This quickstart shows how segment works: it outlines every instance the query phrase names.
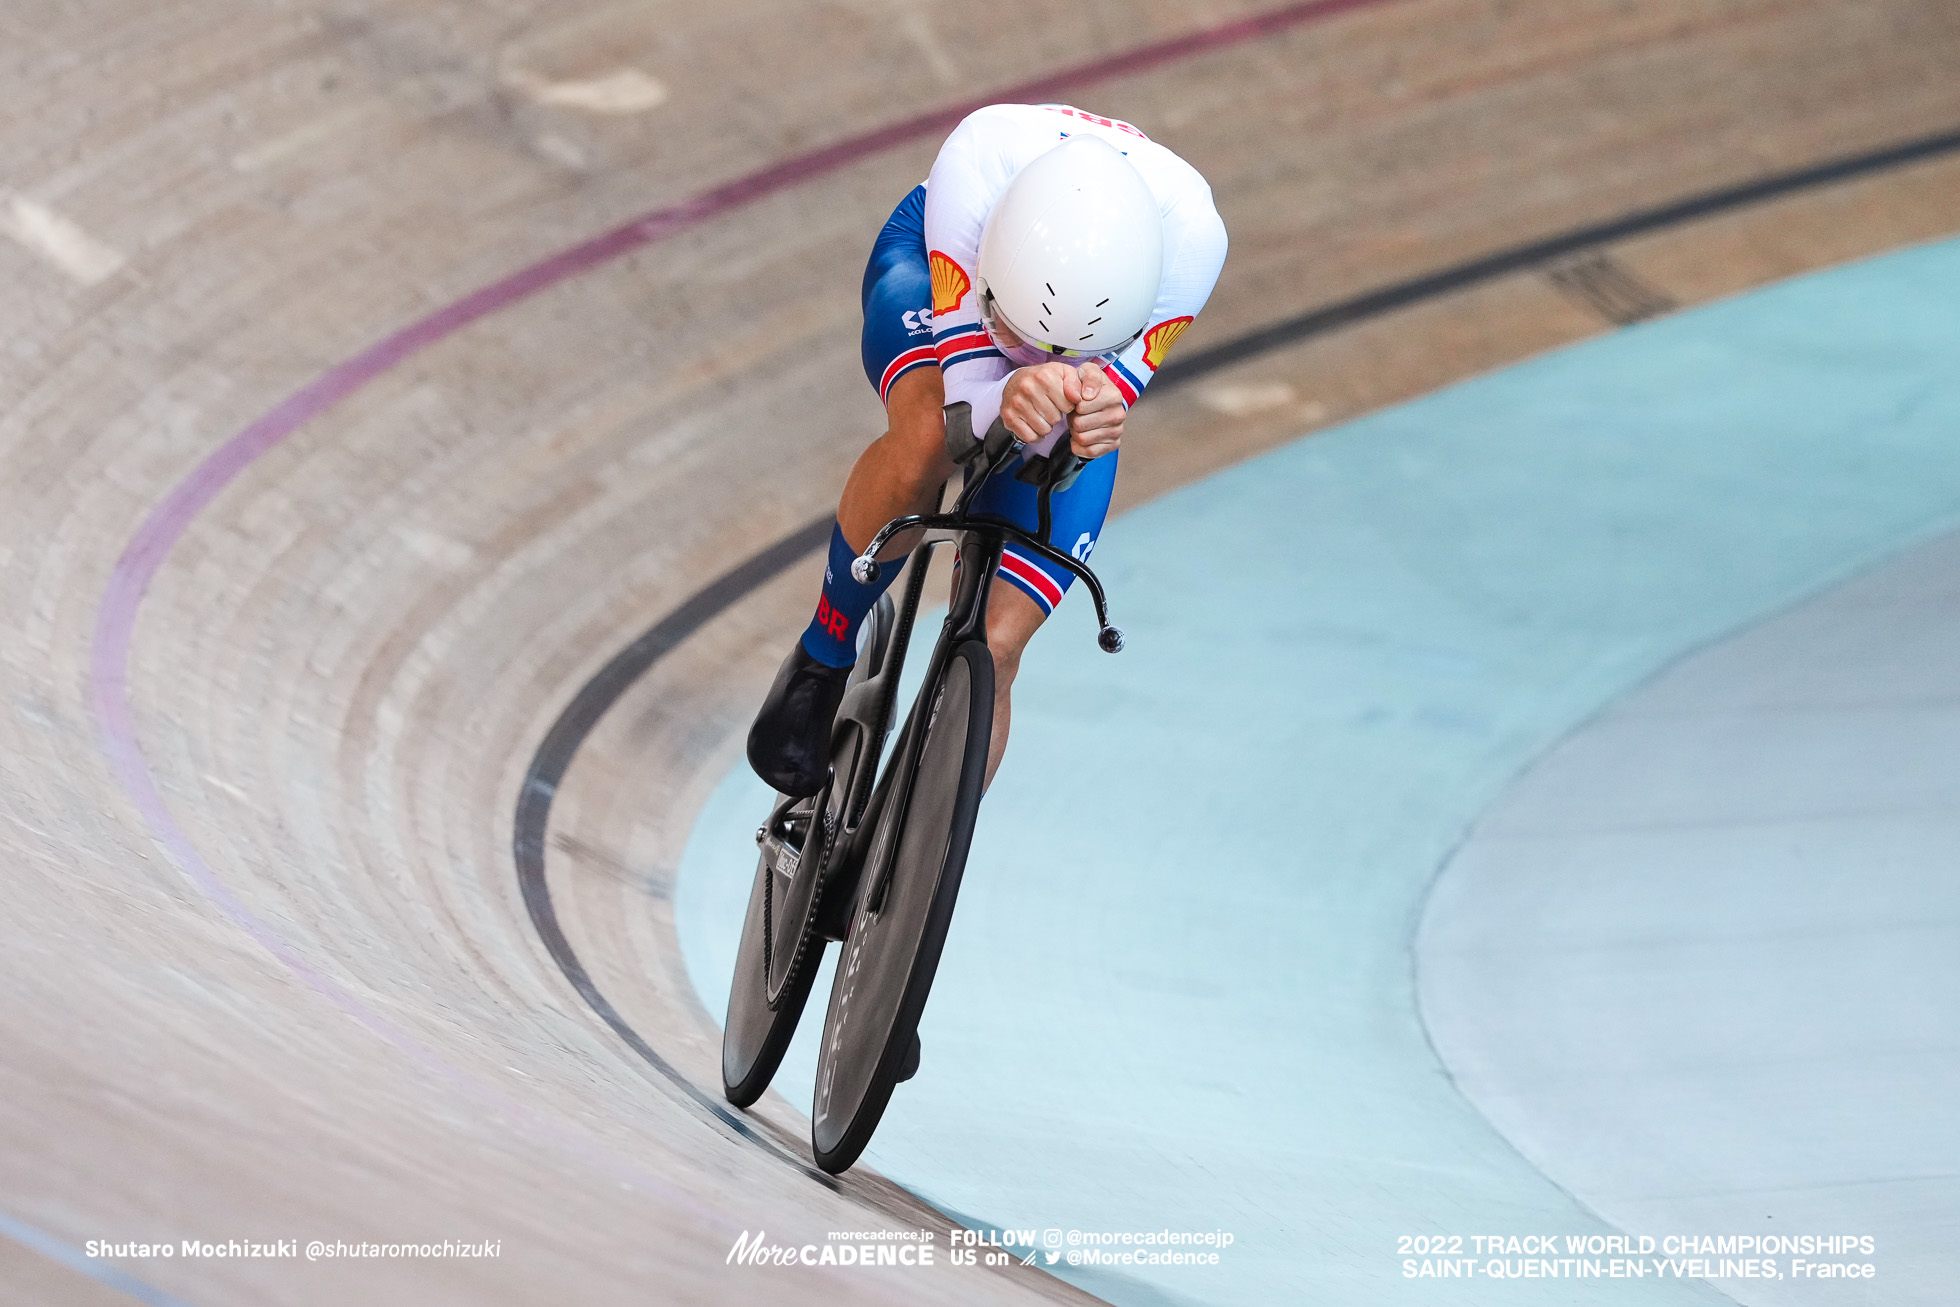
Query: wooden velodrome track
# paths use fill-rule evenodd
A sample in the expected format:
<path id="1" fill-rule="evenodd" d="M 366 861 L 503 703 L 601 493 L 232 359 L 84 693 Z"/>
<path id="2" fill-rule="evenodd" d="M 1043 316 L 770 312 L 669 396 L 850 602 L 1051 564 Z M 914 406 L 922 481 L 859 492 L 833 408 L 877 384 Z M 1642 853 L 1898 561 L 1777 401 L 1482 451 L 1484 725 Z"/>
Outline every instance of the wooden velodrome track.
<path id="1" fill-rule="evenodd" d="M 564 727 L 560 714 L 621 649 L 732 568 L 823 516 L 880 414 L 857 366 L 857 280 L 876 224 L 930 163 L 940 127 L 790 173 L 768 170 L 858 135 L 1057 73 L 1043 93 L 1137 122 L 1212 180 L 1234 247 L 1212 306 L 1179 350 L 1188 372 L 1138 413 L 1119 493 L 1127 506 L 1303 432 L 1642 315 L 1960 228 L 1960 11 L 1946 0 L 1373 1 L 1299 8 L 1206 45 L 1188 36 L 1276 8 L 1234 3 L 941 6 L 871 0 L 800 6 L 346 0 L 272 7 L 235 0 L 26 1 L 0 8 L 0 597 L 0 851 L 0 1213 L 78 1248 L 89 1239 L 501 1239 L 502 1256 L 484 1261 L 117 1261 L 156 1290 L 194 1304 L 1086 1300 L 1034 1270 L 878 1277 L 724 1266 L 737 1232 L 801 1243 L 839 1231 L 946 1222 L 869 1173 L 826 1185 L 802 1163 L 801 1085 L 734 1128 L 715 1112 L 717 1028 L 688 990 L 670 929 L 670 878 L 696 805 L 735 753 L 752 706 L 814 596 L 809 559 L 722 593 L 678 646 L 604 687 L 603 711 Z M 96 1278 L 0 1238 L 0 1303 L 128 1301 Z M 556 721 L 565 771 L 531 801 L 542 874 L 526 902 L 511 848 L 521 788 Z M 662 209 L 668 220 L 583 261 L 440 317 L 445 307 L 596 234 Z M 1128 72 L 1069 72 L 1152 47 L 1161 56 Z M 424 327 L 353 368 L 335 368 L 411 323 Z M 675 208 L 756 175 L 749 191 Z"/>

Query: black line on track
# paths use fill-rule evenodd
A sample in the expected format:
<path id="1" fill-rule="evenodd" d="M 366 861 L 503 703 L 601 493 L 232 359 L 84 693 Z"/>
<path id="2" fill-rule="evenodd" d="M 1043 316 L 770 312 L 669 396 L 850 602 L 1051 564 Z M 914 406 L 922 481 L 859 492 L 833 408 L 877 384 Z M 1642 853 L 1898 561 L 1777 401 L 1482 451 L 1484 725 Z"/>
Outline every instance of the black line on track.
<path id="1" fill-rule="evenodd" d="M 713 619 L 828 541 L 833 518 L 828 514 L 793 531 L 708 584 L 626 646 L 583 685 L 547 731 L 526 773 L 515 811 L 513 848 L 522 896 L 539 939 L 583 1000 L 632 1050 L 702 1108 L 737 1133 L 834 1190 L 838 1182 L 768 1140 L 737 1112 L 703 1091 L 676 1070 L 629 1025 L 593 983 L 559 926 L 544 873 L 544 847 L 554 795 L 580 745 L 626 690 L 664 656 Z M 1608 243 L 1677 226 L 1799 192 L 1884 171 L 1960 151 L 1960 131 L 1949 131 L 1695 196 L 1499 252 L 1297 315 L 1196 353 L 1158 371 L 1148 394 L 1183 385 L 1254 356 Z"/>
<path id="2" fill-rule="evenodd" d="M 1706 193 L 1502 251 L 1297 315 L 1165 365 L 1154 377 L 1150 390 L 1182 384 L 1244 359 L 1395 310 L 1546 263 L 1597 246 L 1661 230 L 1835 182 L 1853 179 L 1960 150 L 1960 131 L 1951 131 Z"/>
<path id="3" fill-rule="evenodd" d="M 515 810 L 514 852 L 521 893 L 537 936 L 581 998 L 634 1052 L 705 1110 L 755 1145 L 784 1158 L 827 1187 L 837 1187 L 830 1177 L 779 1149 L 731 1107 L 705 1093 L 652 1048 L 597 988 L 558 923 L 545 875 L 545 840 L 556 790 L 579 747 L 608 710 L 646 671 L 703 625 L 828 540 L 829 517 L 791 533 L 708 584 L 618 652 L 584 684 L 548 730 L 526 773 Z"/>

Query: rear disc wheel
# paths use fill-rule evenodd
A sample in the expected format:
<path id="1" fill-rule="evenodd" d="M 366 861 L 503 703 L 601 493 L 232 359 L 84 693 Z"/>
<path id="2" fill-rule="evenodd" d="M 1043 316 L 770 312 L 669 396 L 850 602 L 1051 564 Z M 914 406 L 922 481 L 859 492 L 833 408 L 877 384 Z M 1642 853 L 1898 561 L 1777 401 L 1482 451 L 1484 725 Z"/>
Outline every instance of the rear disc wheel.
<path id="1" fill-rule="evenodd" d="M 765 828 L 740 940 L 724 1029 L 722 1065 L 725 1098 L 740 1108 L 753 1104 L 767 1088 L 786 1051 L 808 998 L 822 941 L 810 941 L 815 920 L 809 903 L 826 851 L 821 814 L 830 786 L 814 799 L 784 808 L 780 797 Z"/>

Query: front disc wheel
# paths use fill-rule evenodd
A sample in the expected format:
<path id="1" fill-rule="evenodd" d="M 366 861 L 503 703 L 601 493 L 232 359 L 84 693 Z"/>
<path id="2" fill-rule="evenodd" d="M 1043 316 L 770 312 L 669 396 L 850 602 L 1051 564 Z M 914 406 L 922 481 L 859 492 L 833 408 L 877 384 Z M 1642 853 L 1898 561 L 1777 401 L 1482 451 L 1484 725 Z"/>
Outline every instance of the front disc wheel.
<path id="1" fill-rule="evenodd" d="M 991 654 L 983 643 L 969 640 L 951 653 L 938 677 L 923 690 L 913 715 L 925 717 L 924 736 L 911 777 L 900 775 L 878 815 L 862 875 L 864 879 L 834 981 L 821 1047 L 812 1122 L 813 1152 L 820 1167 L 833 1175 L 850 1167 L 862 1153 L 883 1114 L 895 1085 L 907 1076 L 920 1020 L 948 931 L 980 803 L 992 726 L 994 689 Z M 909 751 L 901 748 L 892 765 L 906 766 Z"/>

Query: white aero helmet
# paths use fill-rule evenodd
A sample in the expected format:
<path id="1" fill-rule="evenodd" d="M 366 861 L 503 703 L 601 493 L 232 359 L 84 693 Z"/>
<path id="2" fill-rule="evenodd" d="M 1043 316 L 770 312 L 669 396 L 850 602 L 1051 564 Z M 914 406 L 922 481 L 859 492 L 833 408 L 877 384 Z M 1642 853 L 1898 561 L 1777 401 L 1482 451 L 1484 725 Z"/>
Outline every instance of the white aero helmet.
<path id="1" fill-rule="evenodd" d="M 981 310 L 990 329 L 1003 318 L 1015 336 L 1049 354 L 1092 355 L 1124 348 L 1144 330 L 1157 297 L 1162 269 L 1163 245 L 1161 209 L 1149 186 L 1121 151 L 1096 136 L 1075 134 L 1033 160 L 1015 175 L 988 217 L 980 243 L 977 267 Z"/>

